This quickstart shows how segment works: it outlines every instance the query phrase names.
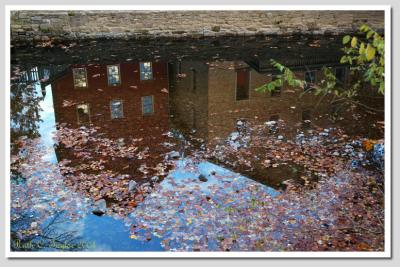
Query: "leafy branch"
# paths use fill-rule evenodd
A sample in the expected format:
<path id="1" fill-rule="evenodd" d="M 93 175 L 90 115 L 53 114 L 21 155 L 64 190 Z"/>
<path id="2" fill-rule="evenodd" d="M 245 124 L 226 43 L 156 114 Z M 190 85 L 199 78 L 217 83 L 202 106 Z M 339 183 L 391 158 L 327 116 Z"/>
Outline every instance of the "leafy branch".
<path id="1" fill-rule="evenodd" d="M 305 81 L 296 78 L 295 75 L 289 68 L 278 62 L 273 59 L 270 60 L 272 66 L 274 67 L 282 73 L 277 75 L 276 74 L 275 79 L 274 79 L 270 82 L 263 85 L 255 89 L 256 91 L 265 93 L 267 91 L 271 92 L 278 88 L 282 87 L 285 83 L 292 87 L 300 87 L 304 86 L 305 82 Z"/>
<path id="2" fill-rule="evenodd" d="M 365 81 L 370 83 L 374 87 L 378 87 L 378 91 L 380 94 L 384 94 L 384 67 L 385 63 L 384 59 L 385 51 L 385 45 L 383 37 L 366 25 L 362 25 L 359 30 L 365 34 L 365 41 L 359 39 L 355 36 L 352 37 L 348 35 L 344 36 L 342 41 L 343 45 L 347 45 L 343 49 L 345 55 L 343 55 L 339 63 L 348 64 L 352 67 L 349 68 L 354 71 L 361 72 Z"/>
<path id="3" fill-rule="evenodd" d="M 360 26 L 360 32 L 365 34 L 365 38 L 363 41 L 354 36 L 353 38 L 349 35 L 344 36 L 342 41 L 343 45 L 347 45 L 342 49 L 345 53 L 340 60 L 340 63 L 350 65 L 351 74 L 355 77 L 364 77 L 361 79 L 355 79 L 353 83 L 348 84 L 345 89 L 338 80 L 331 67 L 322 67 L 323 79 L 317 84 L 309 84 L 304 80 L 296 78 L 295 74 L 286 66 L 272 59 L 270 61 L 271 65 L 280 72 L 274 76 L 271 81 L 255 89 L 257 92 L 272 92 L 282 87 L 286 84 L 292 87 L 309 87 L 301 93 L 300 97 L 311 91 L 316 95 L 321 95 L 317 105 L 328 95 L 333 95 L 332 103 L 339 101 L 348 100 L 349 103 L 355 104 L 374 111 L 381 111 L 366 105 L 360 102 L 355 100 L 363 86 L 363 82 L 367 82 L 373 87 L 377 88 L 379 94 L 384 94 L 384 38 L 380 36 L 377 32 L 373 30 L 367 25 Z"/>

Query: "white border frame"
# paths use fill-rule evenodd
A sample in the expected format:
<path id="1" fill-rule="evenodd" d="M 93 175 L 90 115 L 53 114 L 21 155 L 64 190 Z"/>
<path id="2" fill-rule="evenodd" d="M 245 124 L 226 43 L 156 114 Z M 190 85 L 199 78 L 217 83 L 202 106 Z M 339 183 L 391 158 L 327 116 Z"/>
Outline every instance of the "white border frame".
<path id="1" fill-rule="evenodd" d="M 202 5 L 119 5 L 112 6 L 102 5 L 7 5 L 5 9 L 5 39 L 6 43 L 5 48 L 6 62 L 5 69 L 6 73 L 5 90 L 5 97 L 6 101 L 5 110 L 6 117 L 5 124 L 6 147 L 5 191 L 6 215 L 5 240 L 6 258 L 65 258 L 69 257 L 80 258 L 198 258 L 202 257 L 213 258 L 337 258 L 391 258 L 391 214 L 391 192 L 391 121 L 391 5 L 385 5 L 272 5 L 212 5 L 208 6 Z M 167 10 L 281 10 L 381 10 L 385 12 L 385 59 L 386 65 L 385 80 L 385 174 L 385 250 L 381 252 L 16 252 L 10 251 L 10 169 L 10 93 L 10 11 L 19 10 L 46 10 Z"/>

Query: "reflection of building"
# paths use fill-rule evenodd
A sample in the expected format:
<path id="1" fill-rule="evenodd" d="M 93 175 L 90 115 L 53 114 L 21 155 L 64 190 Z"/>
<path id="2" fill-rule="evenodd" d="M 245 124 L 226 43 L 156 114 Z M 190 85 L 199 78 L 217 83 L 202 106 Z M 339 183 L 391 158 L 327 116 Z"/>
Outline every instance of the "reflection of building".
<path id="1" fill-rule="evenodd" d="M 175 66 L 170 65 L 171 71 L 170 82 L 171 86 L 170 95 L 170 106 L 174 124 L 179 125 L 189 130 L 195 129 L 198 137 L 211 141 L 218 138 L 226 138 L 229 133 L 235 130 L 235 126 L 238 119 L 250 120 L 257 119 L 262 121 L 282 119 L 289 125 L 298 125 L 305 120 L 309 120 L 329 111 L 329 105 L 322 103 L 316 108 L 317 97 L 312 94 L 305 94 L 300 98 L 300 94 L 309 88 L 292 88 L 285 86 L 280 90 L 276 90 L 270 93 L 257 93 L 254 89 L 270 81 L 273 76 L 263 72 L 259 72 L 242 61 L 194 62 L 178 62 Z M 311 84 L 323 77 L 320 68 L 309 67 L 306 72 L 304 68 L 296 71 L 297 75 Z M 346 82 L 346 70 L 342 68 L 336 68 L 337 78 L 342 81 Z"/>
<path id="2" fill-rule="evenodd" d="M 168 93 L 167 64 L 162 62 L 143 62 L 139 63 L 123 63 L 116 65 L 106 65 L 94 64 L 75 66 L 64 76 L 52 83 L 56 122 L 61 123 L 67 123 L 73 128 L 89 123 L 102 128 L 109 138 L 133 137 L 137 135 L 143 135 L 147 132 L 160 133 L 168 129 Z"/>
<path id="3" fill-rule="evenodd" d="M 69 128 L 76 128 L 88 125 L 97 129 L 96 137 L 109 139 L 116 143 L 129 145 L 133 143 L 138 148 L 137 152 L 145 151 L 148 156 L 144 158 L 114 157 L 107 154 L 107 152 L 94 150 L 87 145 L 82 153 L 90 153 L 90 162 L 85 161 L 77 155 L 75 151 L 59 145 L 56 150 L 58 160 L 66 159 L 71 161 L 70 166 L 78 166 L 82 164 L 89 164 L 103 161 L 105 168 L 102 172 L 111 171 L 117 174 L 127 174 L 138 182 L 145 182 L 158 172 L 153 169 L 163 161 L 166 148 L 162 145 L 167 137 L 163 134 L 168 131 L 168 93 L 167 64 L 163 62 L 144 62 L 142 63 L 123 63 L 116 65 L 90 64 L 71 67 L 64 76 L 52 82 L 53 100 L 56 122 L 60 124 L 65 124 Z M 144 165 L 151 169 L 146 176 L 139 170 Z"/>

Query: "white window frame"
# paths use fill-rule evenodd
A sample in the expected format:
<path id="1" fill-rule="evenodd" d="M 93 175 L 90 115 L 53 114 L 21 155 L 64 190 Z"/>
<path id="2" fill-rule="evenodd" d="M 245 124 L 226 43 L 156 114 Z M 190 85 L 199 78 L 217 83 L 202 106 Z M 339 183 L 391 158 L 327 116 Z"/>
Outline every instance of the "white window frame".
<path id="1" fill-rule="evenodd" d="M 124 103 L 122 99 L 114 99 L 110 100 L 110 116 L 112 120 L 113 120 L 117 119 L 116 120 L 124 118 Z M 113 117 L 113 113 L 112 104 L 113 102 L 117 102 L 117 101 L 121 103 L 121 107 L 122 111 L 121 109 L 122 116 L 120 117 Z"/>
<path id="2" fill-rule="evenodd" d="M 141 97 L 142 111 L 142 115 L 145 116 L 153 115 L 154 113 L 154 97 L 153 95 L 149 95 L 147 96 L 143 96 Z M 144 98 L 146 97 L 151 97 L 152 101 L 152 112 L 150 113 L 145 113 L 144 110 Z"/>
<path id="3" fill-rule="evenodd" d="M 153 65 L 154 64 L 150 61 L 146 61 L 144 62 L 139 62 L 139 69 L 140 81 L 149 81 L 154 80 Z M 144 64 L 145 63 L 150 63 L 151 74 L 151 78 L 149 79 L 142 79 L 142 64 Z"/>
<path id="4" fill-rule="evenodd" d="M 77 68 L 72 68 L 73 79 L 74 87 L 75 88 L 88 88 L 88 82 L 87 71 L 86 67 L 75 67 Z M 76 81 L 75 83 L 76 78 L 75 69 L 84 69 L 85 73 L 86 86 L 82 87 L 83 86 L 76 86 Z"/>
<path id="5" fill-rule="evenodd" d="M 122 84 L 122 80 L 120 64 L 109 64 L 111 65 L 107 65 L 107 81 L 108 87 L 113 87 L 120 86 Z M 110 84 L 109 75 L 109 67 L 114 67 L 112 66 L 117 66 L 118 70 L 119 79 L 119 83 L 117 84 Z"/>
<path id="6" fill-rule="evenodd" d="M 78 112 L 79 106 L 83 105 L 87 105 L 88 109 L 89 120 L 89 124 L 91 124 L 91 108 L 89 103 L 83 103 L 76 105 L 77 120 L 78 124 L 78 125 L 82 125 L 82 123 L 79 118 L 80 118 L 79 115 L 79 110 Z"/>

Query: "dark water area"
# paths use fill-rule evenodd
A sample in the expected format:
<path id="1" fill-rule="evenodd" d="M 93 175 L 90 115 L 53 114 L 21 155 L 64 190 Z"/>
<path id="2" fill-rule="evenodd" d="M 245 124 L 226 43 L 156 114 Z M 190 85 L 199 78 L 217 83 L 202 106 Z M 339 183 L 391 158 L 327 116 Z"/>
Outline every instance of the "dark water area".
<path id="1" fill-rule="evenodd" d="M 152 189 L 168 183 L 177 186 L 194 183 L 206 196 L 211 188 L 236 175 L 239 181 L 238 188 L 248 184 L 255 185 L 272 195 L 285 191 L 287 180 L 306 187 L 333 173 L 335 168 L 321 171 L 323 164 L 315 157 L 315 167 L 306 166 L 298 156 L 302 152 L 312 150 L 309 145 L 314 142 L 333 154 L 347 160 L 358 156 L 354 145 L 339 151 L 334 145 L 344 140 L 383 139 L 382 127 L 384 102 L 382 97 L 367 89 L 360 99 L 365 105 L 373 106 L 373 110 L 345 105 L 332 105 L 330 97 L 322 98 L 311 93 L 304 94 L 304 88 L 285 87 L 275 92 L 260 93 L 253 90 L 269 81 L 277 72 L 269 62 L 273 59 L 290 67 L 300 78 L 312 76 L 312 83 L 322 79 L 321 67 L 330 66 L 344 85 L 352 80 L 348 66 L 340 64 L 341 36 L 301 36 L 285 37 L 237 37 L 188 40 L 165 39 L 145 40 L 104 40 L 76 43 L 44 43 L 37 47 L 11 47 L 11 127 L 12 233 L 12 250 L 158 251 L 169 248 L 162 240 L 176 233 L 167 232 L 147 234 L 144 239 L 137 238 L 142 221 L 140 214 Z M 24 199 L 25 194 L 34 194 L 32 199 Z M 209 240 L 209 248 L 217 246 Z M 281 151 L 293 151 L 288 156 Z M 66 243 L 75 245 L 61 248 Z M 184 179 L 195 178 L 191 183 Z"/>

